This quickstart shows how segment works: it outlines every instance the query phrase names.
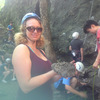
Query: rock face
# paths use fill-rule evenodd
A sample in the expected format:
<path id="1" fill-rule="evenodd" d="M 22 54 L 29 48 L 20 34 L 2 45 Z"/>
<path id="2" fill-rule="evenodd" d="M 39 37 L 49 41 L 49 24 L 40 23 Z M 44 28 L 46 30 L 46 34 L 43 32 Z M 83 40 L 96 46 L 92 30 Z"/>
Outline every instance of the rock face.
<path id="1" fill-rule="evenodd" d="M 84 62 L 90 65 L 92 64 L 96 56 L 95 49 L 96 40 L 96 36 L 90 35 L 91 34 L 85 35 L 83 31 L 83 26 L 86 21 L 87 20 L 91 18 L 92 19 L 96 20 L 98 23 L 100 19 L 100 12 L 98 11 L 100 6 L 99 7 L 100 1 L 98 0 L 94 1 L 94 0 L 62 0 L 51 0 L 51 11 L 50 15 L 51 22 L 52 36 L 54 47 L 57 53 L 60 54 L 60 57 L 65 57 L 65 61 L 70 61 L 69 59 L 70 57 L 68 48 L 71 40 L 72 40 L 72 33 L 76 31 L 80 33 L 80 38 L 84 43 Z"/>
<path id="2" fill-rule="evenodd" d="M 97 21 L 99 21 L 99 17 L 96 16 L 100 16 L 100 13 L 98 12 L 97 11 L 95 15 L 95 9 L 97 8 L 99 0 L 98 0 L 95 2 L 94 2 L 91 0 L 80 0 L 82 1 L 76 0 L 78 1 L 72 0 L 66 0 L 68 1 L 64 0 L 60 1 L 61 0 L 51 0 L 51 17 L 50 15 L 51 21 L 51 26 L 53 37 L 53 39 L 57 39 L 60 41 L 56 42 L 56 41 L 53 42 L 58 44 L 56 48 L 58 48 L 59 52 L 67 52 L 65 47 L 69 47 L 68 46 L 72 38 L 71 36 L 73 32 L 78 31 L 80 34 L 80 38 L 84 41 L 85 47 L 90 49 L 89 46 L 91 46 L 92 45 L 91 49 L 92 47 L 94 48 L 93 46 L 95 46 L 95 39 L 89 35 L 85 35 L 83 32 L 83 26 L 86 20 L 87 20 L 91 17 L 89 16 L 94 16 L 94 19 Z M 92 52 L 94 52 L 93 48 L 90 52 L 87 52 L 87 54 Z M 88 42 L 88 46 L 87 46 L 86 46 L 87 44 Z M 92 9 L 92 13 L 91 11 Z M 67 49 L 68 51 L 68 48 Z"/>

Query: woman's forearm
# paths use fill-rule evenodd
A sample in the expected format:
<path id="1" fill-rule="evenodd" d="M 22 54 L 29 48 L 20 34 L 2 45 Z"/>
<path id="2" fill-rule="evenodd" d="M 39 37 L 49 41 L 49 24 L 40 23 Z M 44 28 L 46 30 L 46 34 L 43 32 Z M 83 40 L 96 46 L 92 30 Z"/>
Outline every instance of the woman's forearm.
<path id="1" fill-rule="evenodd" d="M 27 82 L 23 82 L 23 84 L 20 83 L 20 86 L 23 91 L 23 92 L 27 93 L 32 90 L 42 85 L 52 78 L 56 75 L 56 71 L 55 73 L 52 69 L 52 71 L 50 71 L 44 74 L 36 76 L 32 78 Z M 25 83 L 26 83 L 26 84 L 25 85 Z"/>

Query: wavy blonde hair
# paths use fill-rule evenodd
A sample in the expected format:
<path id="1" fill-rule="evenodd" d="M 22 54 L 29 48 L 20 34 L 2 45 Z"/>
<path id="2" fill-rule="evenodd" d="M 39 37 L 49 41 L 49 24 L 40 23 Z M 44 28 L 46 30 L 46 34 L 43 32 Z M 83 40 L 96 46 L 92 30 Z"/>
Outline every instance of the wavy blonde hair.
<path id="1" fill-rule="evenodd" d="M 20 33 L 16 33 L 14 36 L 14 39 L 16 46 L 20 44 L 26 44 L 28 42 L 26 34 L 26 22 L 28 19 L 21 25 L 20 30 L 22 31 Z M 37 40 L 36 44 L 37 48 L 43 48 L 45 43 L 45 40 L 43 35 L 40 35 L 42 36 L 38 39 L 40 40 Z M 39 21 L 41 20 L 39 20 L 35 18 L 40 24 L 42 23 Z M 43 29 L 43 26 L 41 24 L 42 27 Z"/>

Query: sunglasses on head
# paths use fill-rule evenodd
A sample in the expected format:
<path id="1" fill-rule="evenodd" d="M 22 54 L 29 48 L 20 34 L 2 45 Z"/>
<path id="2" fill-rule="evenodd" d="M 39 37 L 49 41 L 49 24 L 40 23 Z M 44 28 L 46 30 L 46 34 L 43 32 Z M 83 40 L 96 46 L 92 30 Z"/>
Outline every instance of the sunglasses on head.
<path id="1" fill-rule="evenodd" d="M 30 32 L 34 32 L 36 30 L 38 32 L 42 32 L 42 28 L 40 27 L 36 27 L 36 28 L 32 26 L 27 27 L 25 28 Z"/>

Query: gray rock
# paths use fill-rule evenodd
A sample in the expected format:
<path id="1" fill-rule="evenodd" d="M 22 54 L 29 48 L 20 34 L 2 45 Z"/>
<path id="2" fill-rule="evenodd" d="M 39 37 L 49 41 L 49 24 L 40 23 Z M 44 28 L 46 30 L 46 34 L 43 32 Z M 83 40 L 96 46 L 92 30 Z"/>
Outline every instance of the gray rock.
<path id="1" fill-rule="evenodd" d="M 75 67 L 71 64 L 67 62 L 59 62 L 57 63 L 53 63 L 51 66 L 53 70 L 59 74 L 64 77 L 70 77 L 75 75 Z"/>

